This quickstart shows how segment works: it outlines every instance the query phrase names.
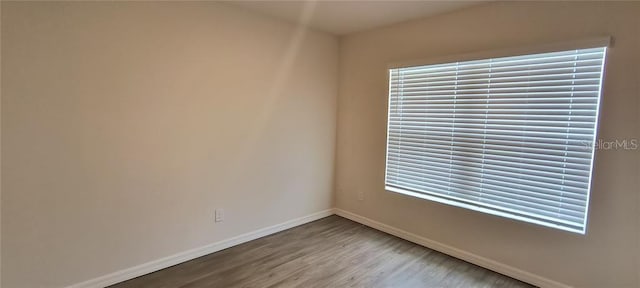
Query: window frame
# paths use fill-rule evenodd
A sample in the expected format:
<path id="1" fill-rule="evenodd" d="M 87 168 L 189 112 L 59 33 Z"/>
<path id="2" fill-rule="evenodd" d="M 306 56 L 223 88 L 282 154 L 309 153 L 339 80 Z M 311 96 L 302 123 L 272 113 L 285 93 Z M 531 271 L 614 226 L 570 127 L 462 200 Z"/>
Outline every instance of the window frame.
<path id="1" fill-rule="evenodd" d="M 560 42 L 549 44 L 477 52 L 437 57 L 428 59 L 394 62 L 388 65 L 386 70 L 387 84 L 387 111 L 385 147 L 385 180 L 384 185 L 386 191 L 422 199 L 492 215 L 553 228 L 560 230 L 586 235 L 589 222 L 588 219 L 592 185 L 597 151 L 594 149 L 591 156 L 591 164 L 585 208 L 584 228 L 580 231 L 563 226 L 504 211 L 482 207 L 459 200 L 453 200 L 449 199 L 387 186 L 387 173 L 389 157 L 389 148 L 391 105 L 391 73 L 392 69 L 405 68 L 415 66 L 424 66 L 467 61 L 545 53 L 569 50 L 606 47 L 602 64 L 601 77 L 594 126 L 594 140 L 598 137 L 603 89 L 606 72 L 606 57 L 612 45 L 612 40 L 611 36 L 605 36 L 572 41 Z"/>

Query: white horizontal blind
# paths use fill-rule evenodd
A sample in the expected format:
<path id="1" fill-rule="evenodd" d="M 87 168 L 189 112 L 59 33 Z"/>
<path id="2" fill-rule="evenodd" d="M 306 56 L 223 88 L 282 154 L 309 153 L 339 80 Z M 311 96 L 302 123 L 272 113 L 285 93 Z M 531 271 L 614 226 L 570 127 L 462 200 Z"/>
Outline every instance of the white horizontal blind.
<path id="1" fill-rule="evenodd" d="M 606 47 L 432 65 L 390 69 L 386 183 L 387 190 L 415 195 L 424 195 L 433 200 L 570 231 L 584 233 L 585 229 L 593 158 L 593 143 L 595 136 Z"/>

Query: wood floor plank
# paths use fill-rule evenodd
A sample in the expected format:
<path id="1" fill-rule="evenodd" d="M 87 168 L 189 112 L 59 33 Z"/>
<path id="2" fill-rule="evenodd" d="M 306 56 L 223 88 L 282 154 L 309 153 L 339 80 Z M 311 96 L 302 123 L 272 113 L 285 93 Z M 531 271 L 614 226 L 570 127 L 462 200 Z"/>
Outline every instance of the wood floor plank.
<path id="1" fill-rule="evenodd" d="M 405 288 L 422 287 L 534 287 L 530 285 L 368 227 L 335 215 L 214 253 L 140 277 L 111 286 L 111 288 L 127 288 L 138 287 L 167 288 L 232 287 L 251 288 L 284 287 L 288 288 L 329 287 Z"/>

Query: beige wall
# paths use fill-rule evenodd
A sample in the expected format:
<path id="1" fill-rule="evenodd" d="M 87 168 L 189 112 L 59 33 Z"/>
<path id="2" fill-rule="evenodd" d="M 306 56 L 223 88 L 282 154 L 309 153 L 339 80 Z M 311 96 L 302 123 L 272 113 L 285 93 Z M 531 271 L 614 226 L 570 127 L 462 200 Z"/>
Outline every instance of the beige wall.
<path id="1" fill-rule="evenodd" d="M 1 125 L 1 115 L 1 111 L 2 87 L 1 74 L 2 69 L 0 69 L 0 287 L 2 287 L 2 263 L 1 258 L 2 260 L 2 219 L 1 215 L 2 215 L 1 203 L 2 195 L 2 178 L 1 167 L 2 159 L 1 161 L 2 156 L 1 149 L 2 145 L 1 144 Z M 1 31 L 2 27 L 1 22 L 2 6 L 0 2 L 0 55 L 2 49 Z M 0 56 L 0 68 L 2 64 L 2 57 Z M 335 169 L 334 172 L 335 174 Z"/>
<path id="2" fill-rule="evenodd" d="M 602 105 L 599 139 L 640 139 L 639 99 L 640 65 L 640 3 L 503 2 L 487 4 L 432 18 L 410 22 L 347 36 L 341 39 L 336 190 L 337 207 L 419 235 L 547 278 L 578 287 L 639 287 L 640 215 L 639 177 L 640 151 L 597 151 L 589 218 L 588 233 L 584 236 L 510 220 L 384 191 L 385 133 L 387 94 L 386 65 L 393 62 L 488 50 L 548 43 L 607 35 L 614 36 L 615 42 L 609 54 Z M 365 193 L 365 201 L 358 201 L 357 192 Z"/>
<path id="3" fill-rule="evenodd" d="M 2 204 L 2 288 L 62 287 L 331 207 L 336 111 L 338 39 L 216 3 L 2 3 L 2 108 Z M 384 159 L 387 92 L 386 65 L 392 62 L 609 35 L 616 40 L 609 54 L 599 137 L 607 140 L 640 138 L 640 36 L 639 3 L 493 3 L 431 18 L 341 37 L 335 206 L 408 231 L 576 287 L 640 287 L 640 151 L 598 151 L 587 236 L 582 236 L 416 199 L 384 191 Z M 213 208 L 225 208 L 225 222 L 213 224 Z M 365 201 L 358 201 L 357 192 L 365 193 Z"/>
<path id="4" fill-rule="evenodd" d="M 7 288 L 62 287 L 330 208 L 332 204 L 336 112 L 338 39 L 332 35 L 297 29 L 292 25 L 216 3 L 180 2 L 24 3 L 2 2 L 2 216 L 2 286 Z M 226 209 L 226 221 L 214 225 L 213 212 L 217 206 Z"/>

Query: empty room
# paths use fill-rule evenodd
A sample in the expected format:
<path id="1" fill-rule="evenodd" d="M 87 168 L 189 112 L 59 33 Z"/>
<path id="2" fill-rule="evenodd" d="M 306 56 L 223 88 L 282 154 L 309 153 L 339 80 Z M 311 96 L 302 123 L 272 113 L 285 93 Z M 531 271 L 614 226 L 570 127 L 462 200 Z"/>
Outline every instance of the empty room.
<path id="1" fill-rule="evenodd" d="M 211 287 L 392 288 L 502 287 L 521 288 L 640 288 L 640 1 L 329 1 L 0 1 L 1 178 L 0 183 L 0 288 L 174 288 Z"/>

